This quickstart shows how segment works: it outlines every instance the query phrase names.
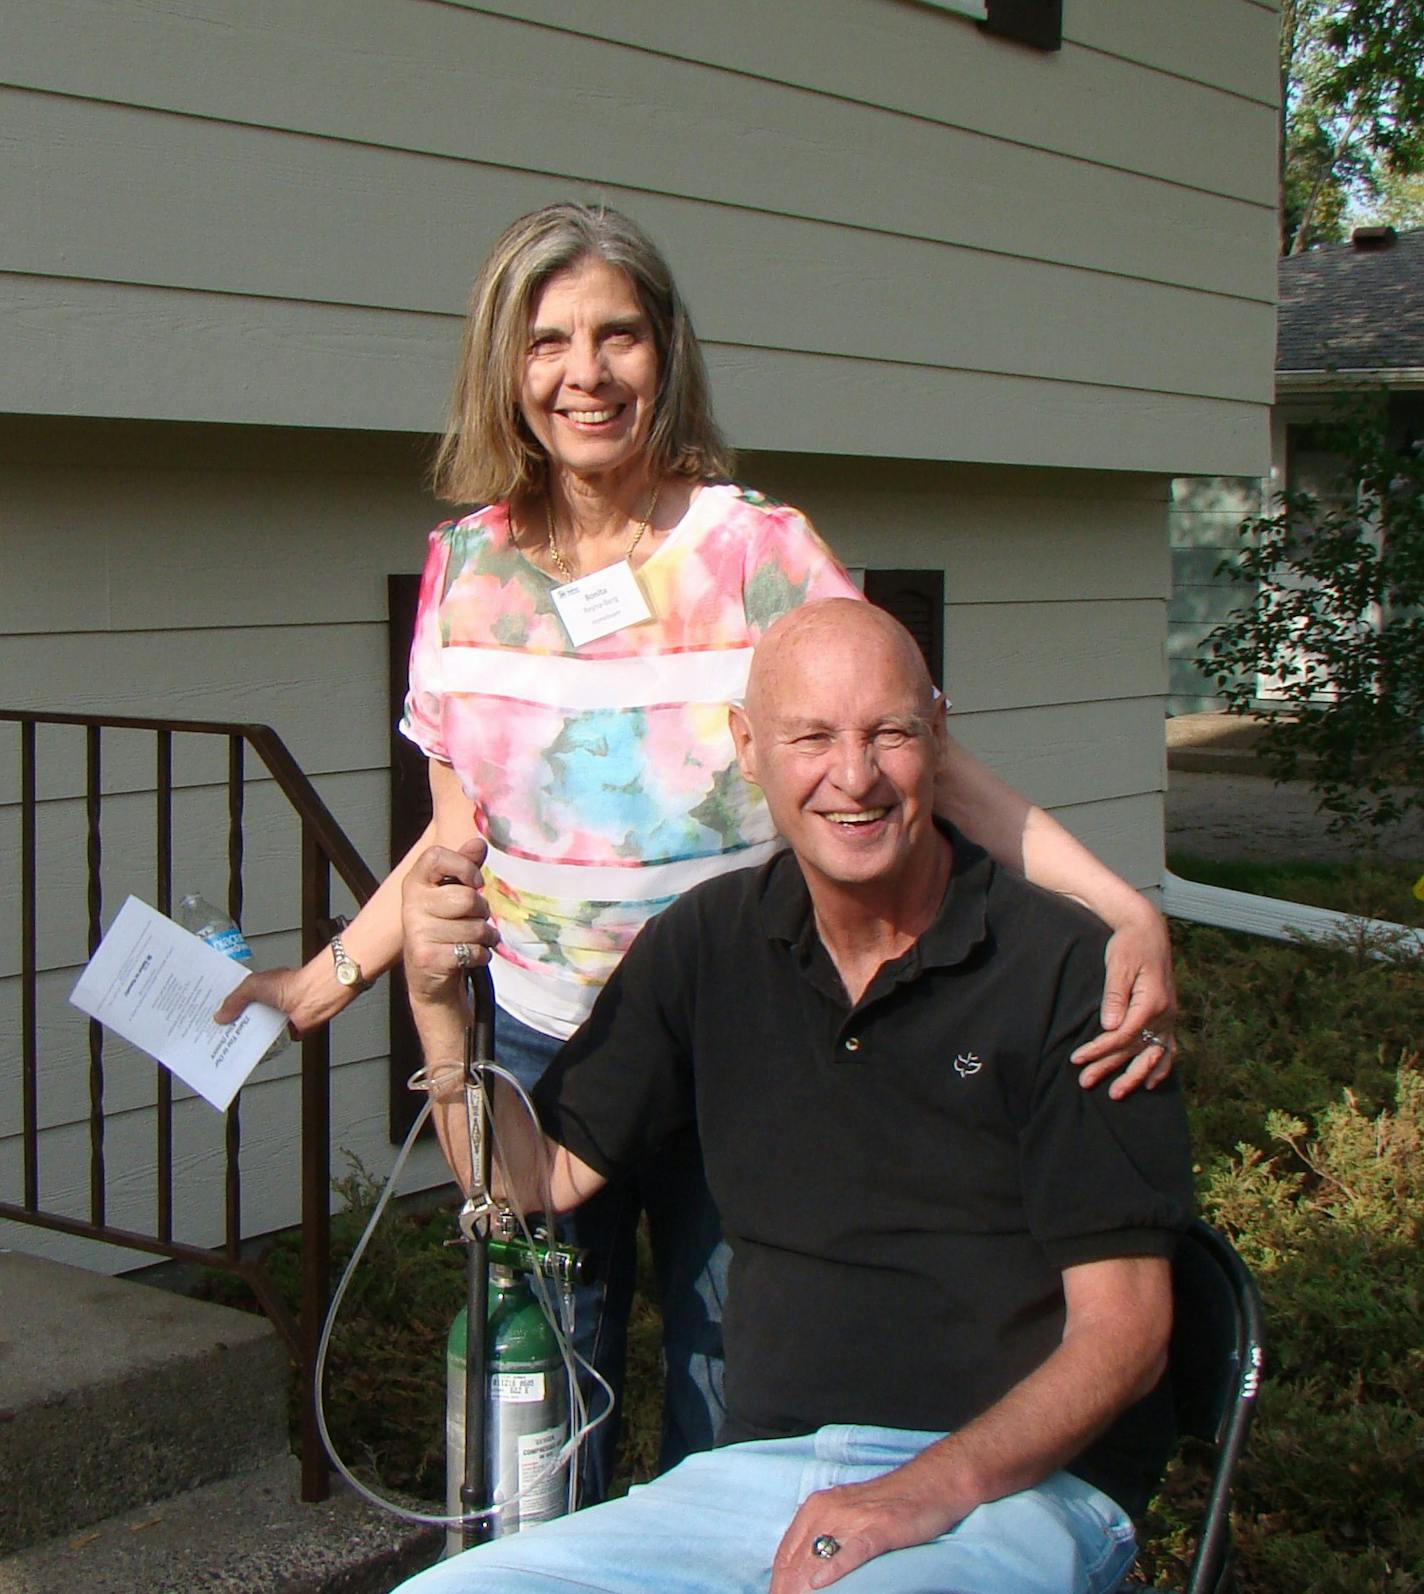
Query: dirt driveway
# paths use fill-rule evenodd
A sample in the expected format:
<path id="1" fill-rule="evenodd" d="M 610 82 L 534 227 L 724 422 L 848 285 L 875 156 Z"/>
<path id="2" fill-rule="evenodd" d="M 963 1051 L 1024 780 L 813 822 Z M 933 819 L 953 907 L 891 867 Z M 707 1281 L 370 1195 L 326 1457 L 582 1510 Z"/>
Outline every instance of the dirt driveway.
<path id="1" fill-rule="evenodd" d="M 1315 810 L 1315 798 L 1307 782 L 1274 783 L 1260 771 L 1251 751 L 1255 736 L 1249 722 L 1217 714 L 1180 716 L 1167 721 L 1169 778 L 1166 805 L 1166 850 L 1219 861 L 1344 860 L 1357 851 L 1351 843 L 1326 836 L 1326 822 Z M 1388 832 L 1379 847 L 1382 855 L 1424 871 L 1424 815 Z"/>

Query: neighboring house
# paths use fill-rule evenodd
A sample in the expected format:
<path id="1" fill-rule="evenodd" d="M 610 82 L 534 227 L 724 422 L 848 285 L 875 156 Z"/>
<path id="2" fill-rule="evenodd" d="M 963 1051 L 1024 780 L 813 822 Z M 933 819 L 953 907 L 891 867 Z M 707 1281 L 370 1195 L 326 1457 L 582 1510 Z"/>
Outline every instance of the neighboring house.
<path id="1" fill-rule="evenodd" d="M 1172 485 L 1173 596 L 1169 637 L 1171 714 L 1219 707 L 1212 684 L 1197 666 L 1210 660 L 1203 639 L 1241 600 L 1242 589 L 1215 573 L 1222 560 L 1238 550 L 1244 518 L 1270 512 L 1276 494 L 1302 490 L 1326 500 L 1339 493 L 1338 466 L 1323 445 L 1320 426 L 1342 393 L 1355 389 L 1386 389 L 1390 423 L 1400 443 L 1424 436 L 1424 229 L 1398 234 L 1389 227 L 1358 228 L 1350 241 L 1279 260 L 1279 311 L 1270 475 L 1177 479 Z"/>
<path id="2" fill-rule="evenodd" d="M 419 569 L 427 527 L 445 512 L 422 487 L 430 435 L 440 427 L 470 275 L 494 237 L 516 214 L 559 197 L 601 197 L 635 215 L 665 246 L 706 342 L 718 411 L 750 483 L 806 508 L 848 564 L 942 571 L 954 732 L 1144 888 L 1161 879 L 1169 483 L 1180 476 L 1258 477 L 1267 460 L 1274 317 L 1278 6 L 1261 0 L 1064 0 L 1027 0 L 974 5 L 887 0 L 603 0 L 310 0 L 297 7 L 228 0 L 8 0 L 5 25 L 0 253 L 0 701 L 12 706 L 268 721 L 280 732 L 373 867 L 386 862 L 388 811 L 387 575 Z M 74 933 L 46 926 L 43 1121 L 73 1168 L 78 1203 L 85 1160 L 83 1030 L 63 1000 L 82 954 L 83 845 L 72 784 L 59 783 L 49 866 L 73 898 Z M 334 1026 L 336 1144 L 386 1166 L 387 1042 L 383 1004 L 369 995 Z M 291 957 L 293 850 L 260 834 L 251 847 L 248 923 L 263 958 Z M 14 919 L 0 918 L 0 1187 L 12 1198 L 17 1177 Z M 261 1151 L 290 1141 L 296 1117 L 293 1053 L 244 1094 L 244 1145 Z M 196 1105 L 184 1217 L 208 1241 L 214 1113 Z M 0 745 L 0 901 L 14 895 L 15 751 Z M 244 1186 L 249 1228 L 291 1221 L 290 1194 L 255 1170 Z M 151 1086 L 112 1087 L 140 1149 Z M 59 1237 L 1 1231 L 0 1243 L 87 1256 Z M 124 850 L 105 850 L 109 912 L 122 899 Z M 112 1221 L 123 1222 L 125 1160 L 111 1148 Z M 196 863 L 177 886 L 216 891 Z M 1002 34 L 1026 20 L 1033 43 Z"/>

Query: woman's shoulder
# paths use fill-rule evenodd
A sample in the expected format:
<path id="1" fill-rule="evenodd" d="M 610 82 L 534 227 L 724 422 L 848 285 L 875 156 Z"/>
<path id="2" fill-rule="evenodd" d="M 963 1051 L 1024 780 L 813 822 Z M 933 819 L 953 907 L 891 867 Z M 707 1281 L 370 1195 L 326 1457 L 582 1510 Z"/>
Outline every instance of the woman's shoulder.
<path id="1" fill-rule="evenodd" d="M 716 480 L 700 483 L 697 494 L 697 501 L 720 505 L 729 511 L 743 513 L 752 516 L 800 515 L 799 511 L 770 495 L 745 484 L 728 480 Z"/>
<path id="2" fill-rule="evenodd" d="M 810 522 L 802 511 L 757 489 L 730 480 L 702 483 L 693 498 L 688 517 L 703 531 L 732 530 L 743 540 L 757 542 L 803 536 L 810 528 Z"/>
<path id="3" fill-rule="evenodd" d="M 508 504 L 496 503 L 480 507 L 462 516 L 441 522 L 429 532 L 427 562 L 448 570 L 448 581 L 452 581 L 463 571 L 478 570 L 508 579 L 521 561 L 512 538 Z"/>
<path id="4" fill-rule="evenodd" d="M 510 519 L 508 503 L 498 502 L 477 507 L 464 515 L 439 522 L 429 533 L 429 543 L 453 546 L 478 540 L 500 543 L 507 542 L 510 534 Z"/>

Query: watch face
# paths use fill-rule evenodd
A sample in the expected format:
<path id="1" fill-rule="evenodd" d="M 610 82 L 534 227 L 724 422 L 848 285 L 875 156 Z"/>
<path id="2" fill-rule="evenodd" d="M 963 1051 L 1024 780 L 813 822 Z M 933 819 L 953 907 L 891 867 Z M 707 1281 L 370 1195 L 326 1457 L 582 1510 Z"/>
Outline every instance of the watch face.
<path id="1" fill-rule="evenodd" d="M 334 970 L 337 981 L 344 986 L 350 987 L 363 986 L 364 982 L 360 966 L 347 952 L 339 939 L 334 938 L 331 944 L 334 963 Z"/>

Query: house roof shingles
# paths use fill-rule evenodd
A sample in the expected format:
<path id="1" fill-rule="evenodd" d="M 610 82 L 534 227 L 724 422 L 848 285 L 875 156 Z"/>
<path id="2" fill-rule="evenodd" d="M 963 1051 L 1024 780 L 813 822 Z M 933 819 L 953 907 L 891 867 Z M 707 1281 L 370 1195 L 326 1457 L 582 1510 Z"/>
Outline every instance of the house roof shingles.
<path id="1" fill-rule="evenodd" d="M 1393 246 L 1361 249 L 1351 243 L 1329 246 L 1280 260 L 1277 371 L 1424 369 L 1424 228 L 1399 234 Z"/>

